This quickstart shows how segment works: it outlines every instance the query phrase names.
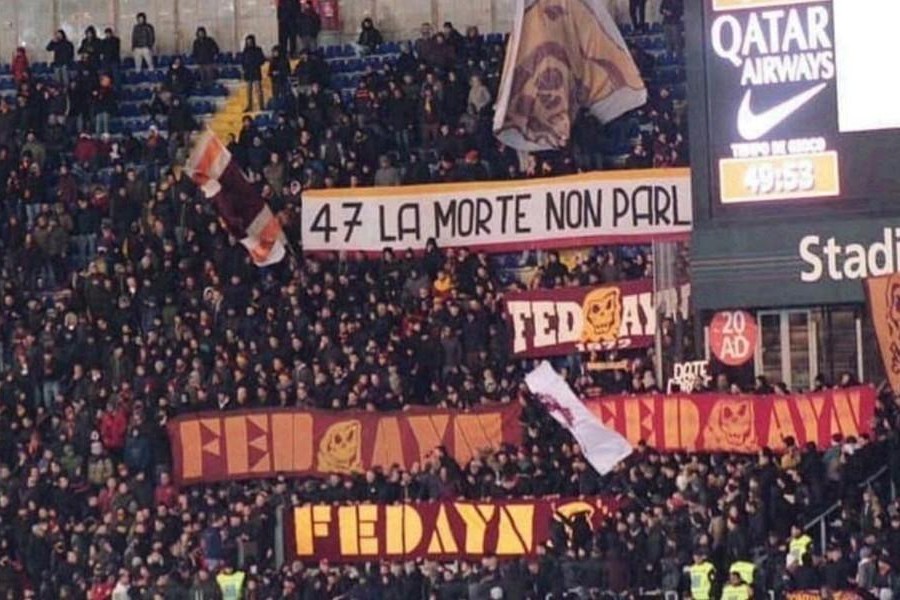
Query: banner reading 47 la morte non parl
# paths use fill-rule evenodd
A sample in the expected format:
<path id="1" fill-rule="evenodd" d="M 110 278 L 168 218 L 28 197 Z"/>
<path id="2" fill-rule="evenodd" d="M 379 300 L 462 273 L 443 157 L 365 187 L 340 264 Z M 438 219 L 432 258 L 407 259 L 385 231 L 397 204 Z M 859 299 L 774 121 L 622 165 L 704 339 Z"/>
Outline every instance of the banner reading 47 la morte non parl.
<path id="1" fill-rule="evenodd" d="M 692 210 L 690 173 L 688 169 L 656 169 L 597 173 L 531 180 L 458 183 L 363 189 L 308 190 L 302 198 L 303 247 L 306 251 L 379 253 L 385 248 L 422 250 L 432 238 L 442 247 L 462 247 L 486 251 L 513 251 L 538 248 L 561 248 L 610 243 L 646 243 L 660 239 L 685 239 L 690 235 Z"/>

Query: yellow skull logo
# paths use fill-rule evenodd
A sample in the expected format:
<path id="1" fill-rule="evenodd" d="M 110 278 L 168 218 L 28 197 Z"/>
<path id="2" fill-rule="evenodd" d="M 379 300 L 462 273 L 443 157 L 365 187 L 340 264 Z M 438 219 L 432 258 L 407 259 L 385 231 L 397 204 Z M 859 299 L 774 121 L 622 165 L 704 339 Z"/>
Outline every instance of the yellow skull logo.
<path id="1" fill-rule="evenodd" d="M 738 452 L 755 452 L 758 446 L 755 442 L 754 429 L 754 415 L 752 401 L 748 400 L 720 400 L 712 408 L 708 422 L 704 430 L 704 449 Z"/>
<path id="2" fill-rule="evenodd" d="M 615 342 L 617 340 L 621 323 L 622 307 L 621 293 L 618 287 L 607 287 L 597 289 L 586 295 L 582 308 L 584 320 L 582 336 L 582 341 L 586 343 Z"/>
<path id="3" fill-rule="evenodd" d="M 322 472 L 350 473 L 362 470 L 361 453 L 361 423 L 357 420 L 339 422 L 330 426 L 325 432 L 319 444 L 318 459 L 318 470 Z"/>

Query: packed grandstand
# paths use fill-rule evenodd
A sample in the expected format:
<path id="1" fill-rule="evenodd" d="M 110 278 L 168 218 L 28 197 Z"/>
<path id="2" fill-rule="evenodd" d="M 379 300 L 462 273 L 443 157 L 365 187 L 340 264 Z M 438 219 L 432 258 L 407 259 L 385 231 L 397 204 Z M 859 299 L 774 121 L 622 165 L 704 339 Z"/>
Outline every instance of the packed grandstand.
<path id="1" fill-rule="evenodd" d="M 900 411 L 890 385 L 864 386 L 849 369 L 793 386 L 710 360 L 704 333 L 687 306 L 691 268 L 687 243 L 639 236 L 597 244 L 454 245 L 431 239 L 414 249 L 402 243 L 333 252 L 304 243 L 304 234 L 334 228 L 302 205 L 334 198 L 379 198 L 410 185 L 478 190 L 621 176 L 690 166 L 682 1 L 662 0 L 659 15 L 645 15 L 640 1 L 620 28 L 647 92 L 647 102 L 606 123 L 581 109 L 565 148 L 521 153 L 497 140 L 494 122 L 509 34 L 424 26 L 417 40 L 385 40 L 372 18 L 363 23 L 356 44 L 319 44 L 321 18 L 308 3 L 279 2 L 279 49 L 247 37 L 244 48 L 225 50 L 201 27 L 189 53 L 168 56 L 154 51 L 154 25 L 139 15 L 127 49 L 103 22 L 71 42 L 61 29 L 45 47 L 22 47 L 0 73 L 0 597 L 80 600 L 356 600 L 634 598 L 883 598 L 900 594 Z M 201 130 L 220 134 L 223 148 L 283 229 L 284 254 L 272 264 L 241 238 L 221 212 L 227 185 L 212 202 L 191 152 Z M 596 421 L 628 441 L 627 456 L 601 473 L 574 435 L 579 420 L 525 378 L 547 356 Z M 541 315 L 547 305 L 585 312 L 582 336 Z M 237 131 L 217 130 L 215 116 L 237 97 L 242 117 Z M 603 345 L 631 318 L 627 344 Z M 673 307 L 662 306 L 660 278 L 672 289 Z M 609 302 L 625 306 L 624 315 L 610 315 Z"/>

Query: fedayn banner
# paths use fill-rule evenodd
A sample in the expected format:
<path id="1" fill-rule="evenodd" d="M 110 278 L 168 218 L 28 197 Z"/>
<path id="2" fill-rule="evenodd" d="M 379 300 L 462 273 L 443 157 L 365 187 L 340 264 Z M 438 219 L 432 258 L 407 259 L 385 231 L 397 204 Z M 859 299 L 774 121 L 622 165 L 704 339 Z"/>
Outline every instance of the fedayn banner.
<path id="1" fill-rule="evenodd" d="M 533 499 L 517 501 L 490 501 L 486 502 L 458 501 L 407 503 L 388 505 L 366 503 L 342 506 L 323 504 L 297 506 L 293 509 L 285 537 L 294 556 L 299 559 L 326 559 L 339 562 L 424 558 L 439 560 L 452 560 L 487 556 L 508 557 L 534 555 L 539 547 L 550 539 L 551 523 L 556 518 L 562 527 L 570 528 L 575 515 L 583 514 L 592 530 L 601 527 L 607 517 L 624 505 L 621 498 L 611 496 L 579 499 Z"/>
<path id="2" fill-rule="evenodd" d="M 829 597 L 832 600 L 861 600 L 872 597 L 854 590 L 830 590 L 827 594 L 820 590 L 806 590 L 789 592 L 785 596 L 786 600 L 824 600 Z"/>
<path id="3" fill-rule="evenodd" d="M 895 393 L 900 389 L 900 272 L 867 279 L 865 285 L 872 322 L 874 327 L 886 375 Z"/>
<path id="4" fill-rule="evenodd" d="M 876 396 L 874 387 L 858 387 L 788 395 L 677 394 L 673 395 L 615 396 L 587 399 L 585 404 L 607 426 L 616 430 L 633 444 L 643 441 L 655 448 L 664 451 L 692 451 L 754 453 L 764 447 L 783 449 L 785 438 L 792 437 L 800 447 L 812 441 L 820 448 L 828 447 L 835 433 L 848 437 L 871 432 Z"/>
<path id="5" fill-rule="evenodd" d="M 414 409 L 400 412 L 380 413 L 348 411 L 338 412 L 282 409 L 237 411 L 226 413 L 202 413 L 182 416 L 171 421 L 168 427 L 173 457 L 175 478 L 180 484 L 303 474 L 357 473 L 375 467 L 388 468 L 395 463 L 406 469 L 429 455 L 438 447 L 444 447 L 452 458 L 463 464 L 484 449 L 495 449 L 506 443 L 517 444 L 521 441 L 520 408 L 516 403 L 466 411 Z"/>
<path id="6" fill-rule="evenodd" d="M 586 351 L 649 347 L 653 344 L 657 325 L 656 306 L 651 278 L 628 282 L 618 282 L 591 287 L 563 288 L 510 293 L 505 296 L 504 309 L 512 331 L 512 351 L 516 356 L 533 357 L 546 357 Z M 683 319 L 688 317 L 691 284 L 682 284 L 660 293 L 672 296 L 671 306 L 678 306 Z"/>
<path id="7" fill-rule="evenodd" d="M 385 248 L 423 250 L 430 238 L 442 247 L 461 247 L 492 252 L 575 247 L 594 244 L 627 243 L 646 243 L 660 239 L 688 239 L 691 231 L 692 208 L 690 171 L 686 169 L 654 169 L 587 173 L 577 175 L 538 179 L 421 185 L 359 189 L 307 190 L 302 197 L 302 243 L 305 251 L 379 253 Z"/>

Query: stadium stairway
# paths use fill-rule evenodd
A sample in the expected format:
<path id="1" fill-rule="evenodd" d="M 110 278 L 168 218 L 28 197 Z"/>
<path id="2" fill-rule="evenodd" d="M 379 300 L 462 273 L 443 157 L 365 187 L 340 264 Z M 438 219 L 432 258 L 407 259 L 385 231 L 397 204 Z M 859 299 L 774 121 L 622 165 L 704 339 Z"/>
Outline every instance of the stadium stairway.
<path id="1" fill-rule="evenodd" d="M 248 105 L 247 85 L 242 81 L 232 83 L 228 86 L 230 93 L 226 100 L 219 109 L 207 122 L 208 127 L 215 133 L 220 140 L 227 142 L 228 136 L 232 134 L 237 136 L 241 128 L 242 120 L 245 114 L 259 115 L 263 111 L 259 110 L 246 114 L 243 109 Z M 271 81 L 268 75 L 268 62 L 263 67 L 263 77 L 262 84 L 264 100 L 272 98 L 273 92 Z"/>

